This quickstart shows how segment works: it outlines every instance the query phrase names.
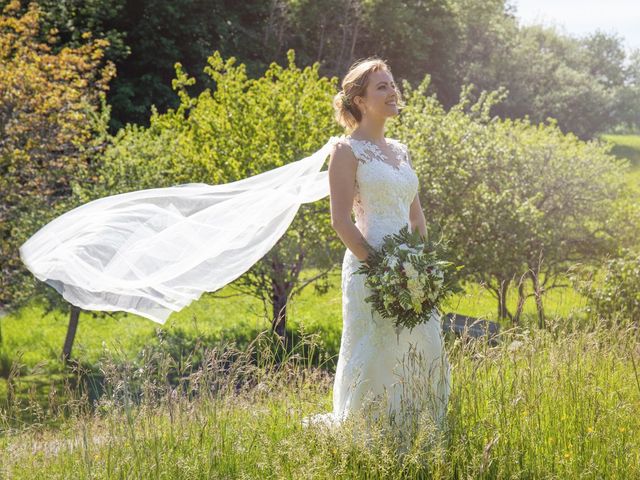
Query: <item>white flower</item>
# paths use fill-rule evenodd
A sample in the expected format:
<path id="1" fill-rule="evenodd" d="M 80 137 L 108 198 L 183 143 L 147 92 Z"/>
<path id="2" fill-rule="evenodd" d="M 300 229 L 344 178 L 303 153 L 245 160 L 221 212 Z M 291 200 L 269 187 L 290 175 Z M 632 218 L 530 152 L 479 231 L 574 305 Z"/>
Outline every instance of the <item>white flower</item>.
<path id="1" fill-rule="evenodd" d="M 508 349 L 510 351 L 514 351 L 519 349 L 523 344 L 524 343 L 518 340 L 514 340 L 509 344 Z"/>
<path id="2" fill-rule="evenodd" d="M 418 278 L 418 273 L 410 262 L 403 262 L 403 268 L 408 278 Z"/>
<path id="3" fill-rule="evenodd" d="M 390 255 L 387 259 L 387 263 L 389 267 L 393 269 L 394 268 L 397 266 L 399 259 L 394 255 Z"/>
<path id="4" fill-rule="evenodd" d="M 426 294 L 425 290 L 422 285 L 417 278 L 409 278 L 407 282 L 407 288 L 410 294 L 413 304 L 418 303 L 422 303 L 424 300 Z"/>

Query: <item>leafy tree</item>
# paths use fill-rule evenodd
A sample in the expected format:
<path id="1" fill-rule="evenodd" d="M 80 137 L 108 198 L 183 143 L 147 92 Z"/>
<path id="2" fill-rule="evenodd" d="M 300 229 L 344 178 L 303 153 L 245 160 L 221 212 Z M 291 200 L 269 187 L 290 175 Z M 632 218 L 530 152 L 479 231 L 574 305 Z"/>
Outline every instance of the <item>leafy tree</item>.
<path id="1" fill-rule="evenodd" d="M 187 71 L 196 72 L 196 78 L 203 86 L 194 88 L 196 93 L 207 87 L 212 87 L 211 78 L 202 73 L 210 53 L 217 49 L 223 55 L 235 55 L 245 61 L 254 75 L 267 65 L 258 48 L 262 41 L 261 26 L 267 14 L 268 3 L 260 1 L 244 2 L 226 2 L 219 0 L 127 0 L 121 13 L 115 21 L 118 30 L 126 33 L 126 41 L 131 51 L 130 55 L 117 64 L 119 72 L 108 99 L 113 109 L 112 132 L 129 122 L 147 126 L 152 104 L 162 112 L 169 108 L 177 108 L 179 100 L 171 86 L 174 73 L 174 64 L 179 61 Z"/>
<path id="2" fill-rule="evenodd" d="M 19 0 L 19 10 L 22 15 L 27 11 L 31 3 L 37 3 L 40 8 L 40 30 L 36 38 L 45 43 L 52 30 L 56 32 L 58 39 L 56 43 L 50 45 L 54 54 L 66 47 L 77 48 L 86 43 L 85 34 L 90 33 L 94 39 L 105 39 L 109 41 L 103 45 L 104 58 L 113 62 L 117 62 L 124 58 L 131 52 L 125 41 L 126 33 L 117 30 L 114 26 L 115 19 L 120 15 L 126 0 L 36 0 Z M 0 6 L 16 2 L 11 0 L 0 0 Z"/>
<path id="3" fill-rule="evenodd" d="M 42 31 L 57 30 L 61 41 L 53 47 L 55 52 L 66 46 L 75 48 L 83 43 L 83 34 L 90 31 L 94 38 L 109 40 L 104 49 L 105 58 L 115 63 L 118 73 L 108 93 L 108 101 L 112 107 L 110 125 L 112 133 L 128 122 L 147 124 L 152 104 L 163 111 L 170 107 L 176 107 L 180 101 L 171 87 L 174 63 L 179 61 L 187 70 L 197 72 L 197 77 L 204 89 L 210 80 L 202 71 L 208 57 L 215 48 L 225 54 L 233 54 L 246 61 L 252 73 L 257 74 L 268 65 L 261 50 L 254 47 L 263 41 L 262 31 L 268 11 L 268 2 L 226 2 L 216 0 L 36 0 L 41 8 Z M 21 0 L 21 11 L 25 11 L 31 0 Z M 6 4 L 8 0 L 0 0 L 0 5 Z"/>
<path id="4" fill-rule="evenodd" d="M 99 172 L 101 183 L 85 192 L 85 199 L 134 190 L 194 182 L 216 184 L 232 182 L 300 159 L 317 150 L 339 129 L 332 117 L 332 98 L 336 88 L 336 80 L 318 76 L 318 64 L 301 70 L 294 64 L 294 53 L 290 50 L 288 69 L 273 63 L 260 79 L 248 79 L 244 63 L 237 66 L 234 56 L 225 61 L 217 50 L 209 59 L 205 71 L 217 85 L 214 91 L 206 89 L 196 97 L 191 97 L 186 89 L 196 82 L 177 64 L 173 85 L 181 100 L 179 107 L 160 114 L 154 109 L 148 128 L 129 124 L 121 130 L 105 153 Z M 287 301 L 313 280 L 301 281 L 300 273 L 310 260 L 322 270 L 313 281 L 323 279 L 339 259 L 340 243 L 330 225 L 329 203 L 324 201 L 302 205 L 291 226 L 270 252 L 247 272 L 233 283 L 235 287 L 259 298 L 271 305 L 274 329 L 282 336 L 285 330 Z"/>
<path id="5" fill-rule="evenodd" d="M 640 255 L 636 250 L 624 248 L 616 255 L 605 260 L 602 265 L 595 266 L 579 266 L 572 272 L 571 279 L 577 290 L 587 298 L 589 303 L 588 310 L 596 315 L 598 320 L 603 319 L 610 321 L 615 321 L 619 319 L 634 321 L 637 326 L 640 322 Z M 603 277 L 601 281 L 597 278 L 601 272 Z"/>
<path id="6" fill-rule="evenodd" d="M 392 0 L 355 1 L 351 0 L 325 0 L 319 1 L 301 0 L 276 0 L 271 3 L 271 11 L 265 30 L 265 48 L 271 58 L 280 58 L 288 48 L 294 49 L 304 64 L 320 62 L 322 74 L 326 76 L 341 76 L 356 59 L 377 55 L 387 59 L 396 77 L 416 82 L 423 78 L 426 69 L 432 74 L 434 90 L 443 98 L 456 93 L 450 89 L 456 83 L 454 62 L 459 33 L 457 18 L 449 2 L 441 0 L 415 0 L 400 2 Z"/>
<path id="7" fill-rule="evenodd" d="M 618 89 L 615 102 L 615 109 L 616 113 L 615 118 L 618 121 L 622 131 L 627 133 L 640 131 L 640 49 L 636 49 L 630 54 L 628 64 L 625 68 L 625 81 L 623 86 Z"/>
<path id="8" fill-rule="evenodd" d="M 617 87 L 623 84 L 626 78 L 626 71 L 624 65 L 626 59 L 626 55 L 623 44 L 623 39 L 617 35 L 606 33 L 598 30 L 586 36 L 580 43 L 583 48 L 584 56 L 583 64 L 586 66 L 588 72 L 597 79 L 598 83 L 606 87 L 611 88 Z"/>
<path id="9" fill-rule="evenodd" d="M 73 193 L 79 184 L 92 180 L 91 163 L 106 127 L 106 117 L 100 107 L 109 81 L 114 73 L 112 64 L 103 65 L 103 55 L 107 40 L 90 41 L 90 34 L 85 35 L 85 44 L 76 48 L 66 48 L 52 54 L 53 32 L 48 44 L 38 41 L 41 11 L 37 4 L 31 4 L 27 12 L 21 15 L 19 2 L 15 1 L 5 6 L 0 17 L 0 128 L 2 135 L 0 151 L 0 304 L 10 310 L 18 307 L 35 292 L 52 291 L 49 287 L 35 280 L 19 259 L 18 247 L 39 228 L 74 205 Z"/>
<path id="10" fill-rule="evenodd" d="M 459 32 L 459 43 L 450 46 L 455 49 L 455 59 L 453 68 L 456 72 L 457 79 L 451 86 L 452 92 L 443 103 L 448 110 L 459 101 L 458 95 L 463 85 L 474 84 L 481 90 L 491 91 L 497 89 L 502 85 L 506 85 L 504 71 L 506 66 L 505 62 L 511 54 L 510 50 L 514 47 L 518 33 L 518 26 L 515 16 L 507 5 L 505 0 L 453 0 L 452 4 L 455 12 Z"/>
<path id="11" fill-rule="evenodd" d="M 563 135 L 555 123 L 532 125 L 529 120 L 504 120 L 489 115 L 492 106 L 504 96 L 504 91 L 483 92 L 473 105 L 469 97 L 470 86 L 462 91 L 460 102 L 446 113 L 434 97 L 425 95 L 429 77 L 415 90 L 404 84 L 407 106 L 400 117 L 394 121 L 392 133 L 409 145 L 421 184 L 420 197 L 428 218 L 438 222 L 447 233 L 451 248 L 457 252 L 467 279 L 481 283 L 498 299 L 498 316 L 518 320 L 525 298 L 524 290 L 520 289 L 520 308 L 513 316 L 506 306 L 507 292 L 512 281 L 520 277 L 529 278 L 532 284 L 541 324 L 544 318 L 542 296 L 544 292 L 563 286 L 560 282 L 567 266 L 577 261 L 595 261 L 615 249 L 618 226 L 615 222 L 615 205 L 624 184 L 623 162 L 607 154 L 607 147 L 597 142 L 581 142 L 573 134 Z"/>
<path id="12" fill-rule="evenodd" d="M 564 132 L 570 131 L 583 139 L 593 138 L 596 133 L 605 132 L 622 122 L 639 125 L 635 120 L 629 121 L 640 105 L 637 100 L 638 82 L 631 69 L 625 67 L 626 56 L 621 37 L 597 31 L 582 38 L 575 38 L 559 32 L 556 28 L 539 25 L 520 26 L 503 0 L 480 2 L 473 0 L 455 0 L 461 20 L 462 39 L 457 62 L 458 76 L 463 84 L 474 84 L 482 91 L 491 91 L 503 86 L 508 92 L 508 97 L 495 107 L 494 113 L 503 118 L 524 118 L 526 114 L 535 123 L 544 122 L 549 117 L 556 119 L 559 126 Z"/>
<path id="13" fill-rule="evenodd" d="M 43 31 L 58 30 L 61 41 L 54 49 L 81 46 L 83 33 L 91 32 L 94 38 L 106 38 L 110 43 L 105 48 L 105 58 L 114 61 L 119 73 L 112 83 L 108 96 L 112 111 L 110 125 L 112 133 L 129 122 L 147 126 L 152 104 L 161 112 L 179 106 L 179 100 L 171 86 L 174 63 L 179 62 L 198 79 L 189 89 L 192 96 L 215 85 L 203 69 L 211 52 L 217 50 L 224 56 L 233 56 L 246 65 L 250 78 L 260 77 L 271 61 L 286 62 L 286 51 L 294 48 L 302 65 L 320 62 L 320 75 L 340 77 L 354 60 L 374 54 L 387 58 L 397 78 L 417 85 L 427 71 L 431 77 L 430 88 L 447 109 L 456 104 L 458 93 L 463 85 L 473 84 L 488 92 L 504 86 L 510 94 L 493 112 L 503 118 L 521 118 L 528 114 L 535 124 L 554 117 L 563 131 L 571 131 L 583 139 L 616 127 L 640 128 L 638 83 L 634 66 L 627 67 L 621 38 L 597 31 L 580 40 L 548 27 L 519 25 L 512 5 L 505 0 L 416 0 L 401 2 L 390 0 L 278 0 L 228 3 L 217 0 L 88 0 L 37 0 L 42 9 Z M 29 0 L 21 0 L 22 9 L 26 10 Z"/>

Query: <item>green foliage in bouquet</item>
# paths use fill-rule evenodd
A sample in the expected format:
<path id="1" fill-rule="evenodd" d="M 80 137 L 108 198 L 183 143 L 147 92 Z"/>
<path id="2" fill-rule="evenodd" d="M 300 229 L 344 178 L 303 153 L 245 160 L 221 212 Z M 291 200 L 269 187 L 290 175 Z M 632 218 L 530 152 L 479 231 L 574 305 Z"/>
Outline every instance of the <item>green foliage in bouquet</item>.
<path id="1" fill-rule="evenodd" d="M 450 295 L 462 291 L 457 273 L 464 265 L 456 266 L 448 260 L 449 254 L 446 243 L 442 239 L 442 235 L 438 235 L 438 242 L 429 231 L 424 239 L 418 230 L 411 233 L 408 226 L 403 226 L 398 233 L 385 236 L 381 248 L 375 249 L 367 244 L 369 255 L 366 261 L 354 272 L 366 274 L 365 284 L 373 293 L 365 299 L 384 318 L 395 318 L 396 334 L 404 327 L 411 330 L 417 325 L 428 321 L 433 310 Z"/>

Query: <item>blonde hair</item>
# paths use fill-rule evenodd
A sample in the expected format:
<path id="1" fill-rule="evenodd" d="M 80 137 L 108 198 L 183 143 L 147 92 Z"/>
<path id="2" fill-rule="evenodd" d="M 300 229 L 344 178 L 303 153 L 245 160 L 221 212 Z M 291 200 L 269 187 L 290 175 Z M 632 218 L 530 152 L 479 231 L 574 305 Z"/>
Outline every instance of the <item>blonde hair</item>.
<path id="1" fill-rule="evenodd" d="M 385 70 L 391 74 L 391 71 L 385 60 L 374 56 L 368 58 L 356 61 L 349 69 L 342 81 L 342 90 L 335 95 L 333 100 L 334 114 L 336 121 L 349 132 L 354 130 L 362 119 L 362 113 L 353 101 L 356 96 L 365 96 L 369 78 L 374 71 Z M 400 92 L 396 85 L 397 103 L 399 109 L 405 106 Z"/>

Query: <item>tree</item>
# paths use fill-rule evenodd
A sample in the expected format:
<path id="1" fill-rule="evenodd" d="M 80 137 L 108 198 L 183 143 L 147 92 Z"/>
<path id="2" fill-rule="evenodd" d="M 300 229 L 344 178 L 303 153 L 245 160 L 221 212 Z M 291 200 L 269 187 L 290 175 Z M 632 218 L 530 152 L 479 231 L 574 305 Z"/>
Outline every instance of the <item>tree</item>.
<path id="1" fill-rule="evenodd" d="M 177 64 L 173 86 L 180 99 L 179 107 L 160 114 L 154 109 L 148 129 L 130 124 L 121 130 L 105 153 L 99 172 L 101 184 L 86 192 L 86 199 L 133 190 L 194 182 L 217 184 L 230 182 L 263 172 L 304 157 L 320 148 L 339 128 L 332 118 L 332 97 L 335 92 L 336 80 L 318 76 L 318 64 L 301 70 L 294 64 L 294 52 L 290 50 L 288 69 L 273 63 L 260 79 L 248 79 L 244 63 L 237 66 L 235 56 L 225 61 L 217 50 L 209 59 L 205 70 L 217 87 L 214 91 L 206 89 L 196 97 L 191 97 L 186 89 L 196 82 Z M 256 296 L 272 306 L 273 329 L 284 336 L 287 301 L 309 282 L 299 285 L 300 273 L 311 256 L 322 270 L 315 280 L 323 278 L 336 263 L 340 249 L 339 239 L 331 228 L 328 201 L 302 205 L 298 214 L 285 234 L 268 254 L 232 284 L 238 289 Z"/>
<path id="2" fill-rule="evenodd" d="M 216 49 L 223 55 L 235 55 L 245 61 L 256 75 L 267 63 L 256 46 L 261 44 L 262 25 L 266 18 L 268 3 L 263 1 L 241 2 L 225 2 L 217 0 L 128 0 L 114 23 L 119 31 L 126 32 L 126 42 L 132 53 L 117 64 L 119 73 L 108 99 L 113 108 L 112 132 L 129 122 L 147 126 L 152 104 L 162 112 L 178 106 L 179 100 L 171 86 L 175 63 L 179 62 L 189 71 L 193 72 L 201 86 L 195 87 L 195 93 L 214 86 L 203 72 L 208 56 Z"/>
<path id="3" fill-rule="evenodd" d="M 502 87 L 507 89 L 508 97 L 494 108 L 494 113 L 502 118 L 524 118 L 525 114 L 535 123 L 544 122 L 549 117 L 555 118 L 563 132 L 572 132 L 582 139 L 592 138 L 597 133 L 605 132 L 622 122 L 627 122 L 628 113 L 637 111 L 639 105 L 634 95 L 638 85 L 630 70 L 624 67 L 626 58 L 621 37 L 597 31 L 582 38 L 575 38 L 555 28 L 541 25 L 519 25 L 510 5 L 503 0 L 480 2 L 473 0 L 454 0 L 453 5 L 458 19 L 461 33 L 459 43 L 450 47 L 458 49 L 454 66 L 460 81 L 451 85 L 458 90 L 463 85 L 475 84 L 481 91 L 492 91 Z M 626 108 L 623 99 L 630 102 Z M 449 102 L 446 106 L 451 106 L 456 102 Z"/>
<path id="4" fill-rule="evenodd" d="M 604 320 L 613 321 L 630 321 L 635 323 L 636 329 L 640 323 L 640 252 L 633 249 L 623 248 L 613 257 L 607 259 L 597 266 L 580 266 L 574 270 L 570 278 L 578 291 L 587 298 L 589 304 L 588 311 L 594 313 L 598 321 Z M 596 276 L 599 272 L 603 275 L 601 281 L 597 281 Z"/>
<path id="5" fill-rule="evenodd" d="M 18 247 L 39 228 L 52 219 L 75 205 L 74 192 L 79 185 L 92 181 L 91 163 L 105 131 L 107 119 L 104 114 L 104 94 L 114 73 L 112 63 L 102 64 L 106 40 L 91 41 L 90 33 L 84 36 L 85 44 L 75 48 L 64 48 L 57 53 L 52 53 L 52 45 L 56 42 L 55 31 L 49 32 L 49 43 L 39 42 L 41 11 L 37 4 L 31 4 L 27 12 L 21 15 L 19 2 L 14 1 L 4 7 L 0 20 L 0 128 L 2 139 L 0 145 L 0 305 L 12 310 L 20 306 L 35 292 L 46 293 L 52 290 L 33 278 L 19 258 Z"/>
<path id="6" fill-rule="evenodd" d="M 616 117 L 624 131 L 640 131 L 640 49 L 635 49 L 630 55 L 628 64 L 625 68 L 625 81 L 623 86 L 618 89 L 615 103 Z"/>
<path id="7" fill-rule="evenodd" d="M 462 272 L 466 279 L 478 282 L 490 291 L 498 301 L 498 317 L 518 320 L 520 310 L 513 316 L 506 307 L 507 293 L 512 280 L 523 277 L 531 280 L 541 323 L 544 317 L 542 293 L 563 286 L 560 281 L 567 266 L 576 261 L 596 261 L 616 248 L 618 226 L 614 212 L 624 181 L 624 163 L 607 154 L 608 147 L 597 142 L 582 142 L 575 135 L 562 133 L 555 123 L 532 125 L 529 120 L 502 120 L 489 114 L 492 107 L 504 97 L 504 91 L 482 92 L 477 102 L 472 104 L 469 93 L 471 86 L 462 91 L 459 104 L 446 112 L 434 97 L 424 95 L 430 78 L 426 77 L 416 90 L 404 83 L 407 106 L 392 125 L 392 134 L 409 145 L 416 171 L 421 180 L 420 197 L 428 218 L 438 222 L 446 233 L 451 247 L 458 254 L 457 263 L 466 265 Z M 520 305 L 524 302 L 524 290 L 520 289 Z M 541 254 L 544 260 L 539 270 L 538 265 Z"/>
<path id="8" fill-rule="evenodd" d="M 117 62 L 129 55 L 130 51 L 125 42 L 126 33 L 118 30 L 114 27 L 115 21 L 121 13 L 126 0 L 37 0 L 40 10 L 40 31 L 36 39 L 46 43 L 47 36 L 52 29 L 57 32 L 58 41 L 50 46 L 54 54 L 66 47 L 77 48 L 86 43 L 85 34 L 90 33 L 94 39 L 105 39 L 109 41 L 103 45 L 104 58 L 113 62 Z M 33 0 L 20 0 L 20 13 L 26 12 Z M 0 0 L 0 5 L 5 5 L 10 2 L 6 0 Z"/>

